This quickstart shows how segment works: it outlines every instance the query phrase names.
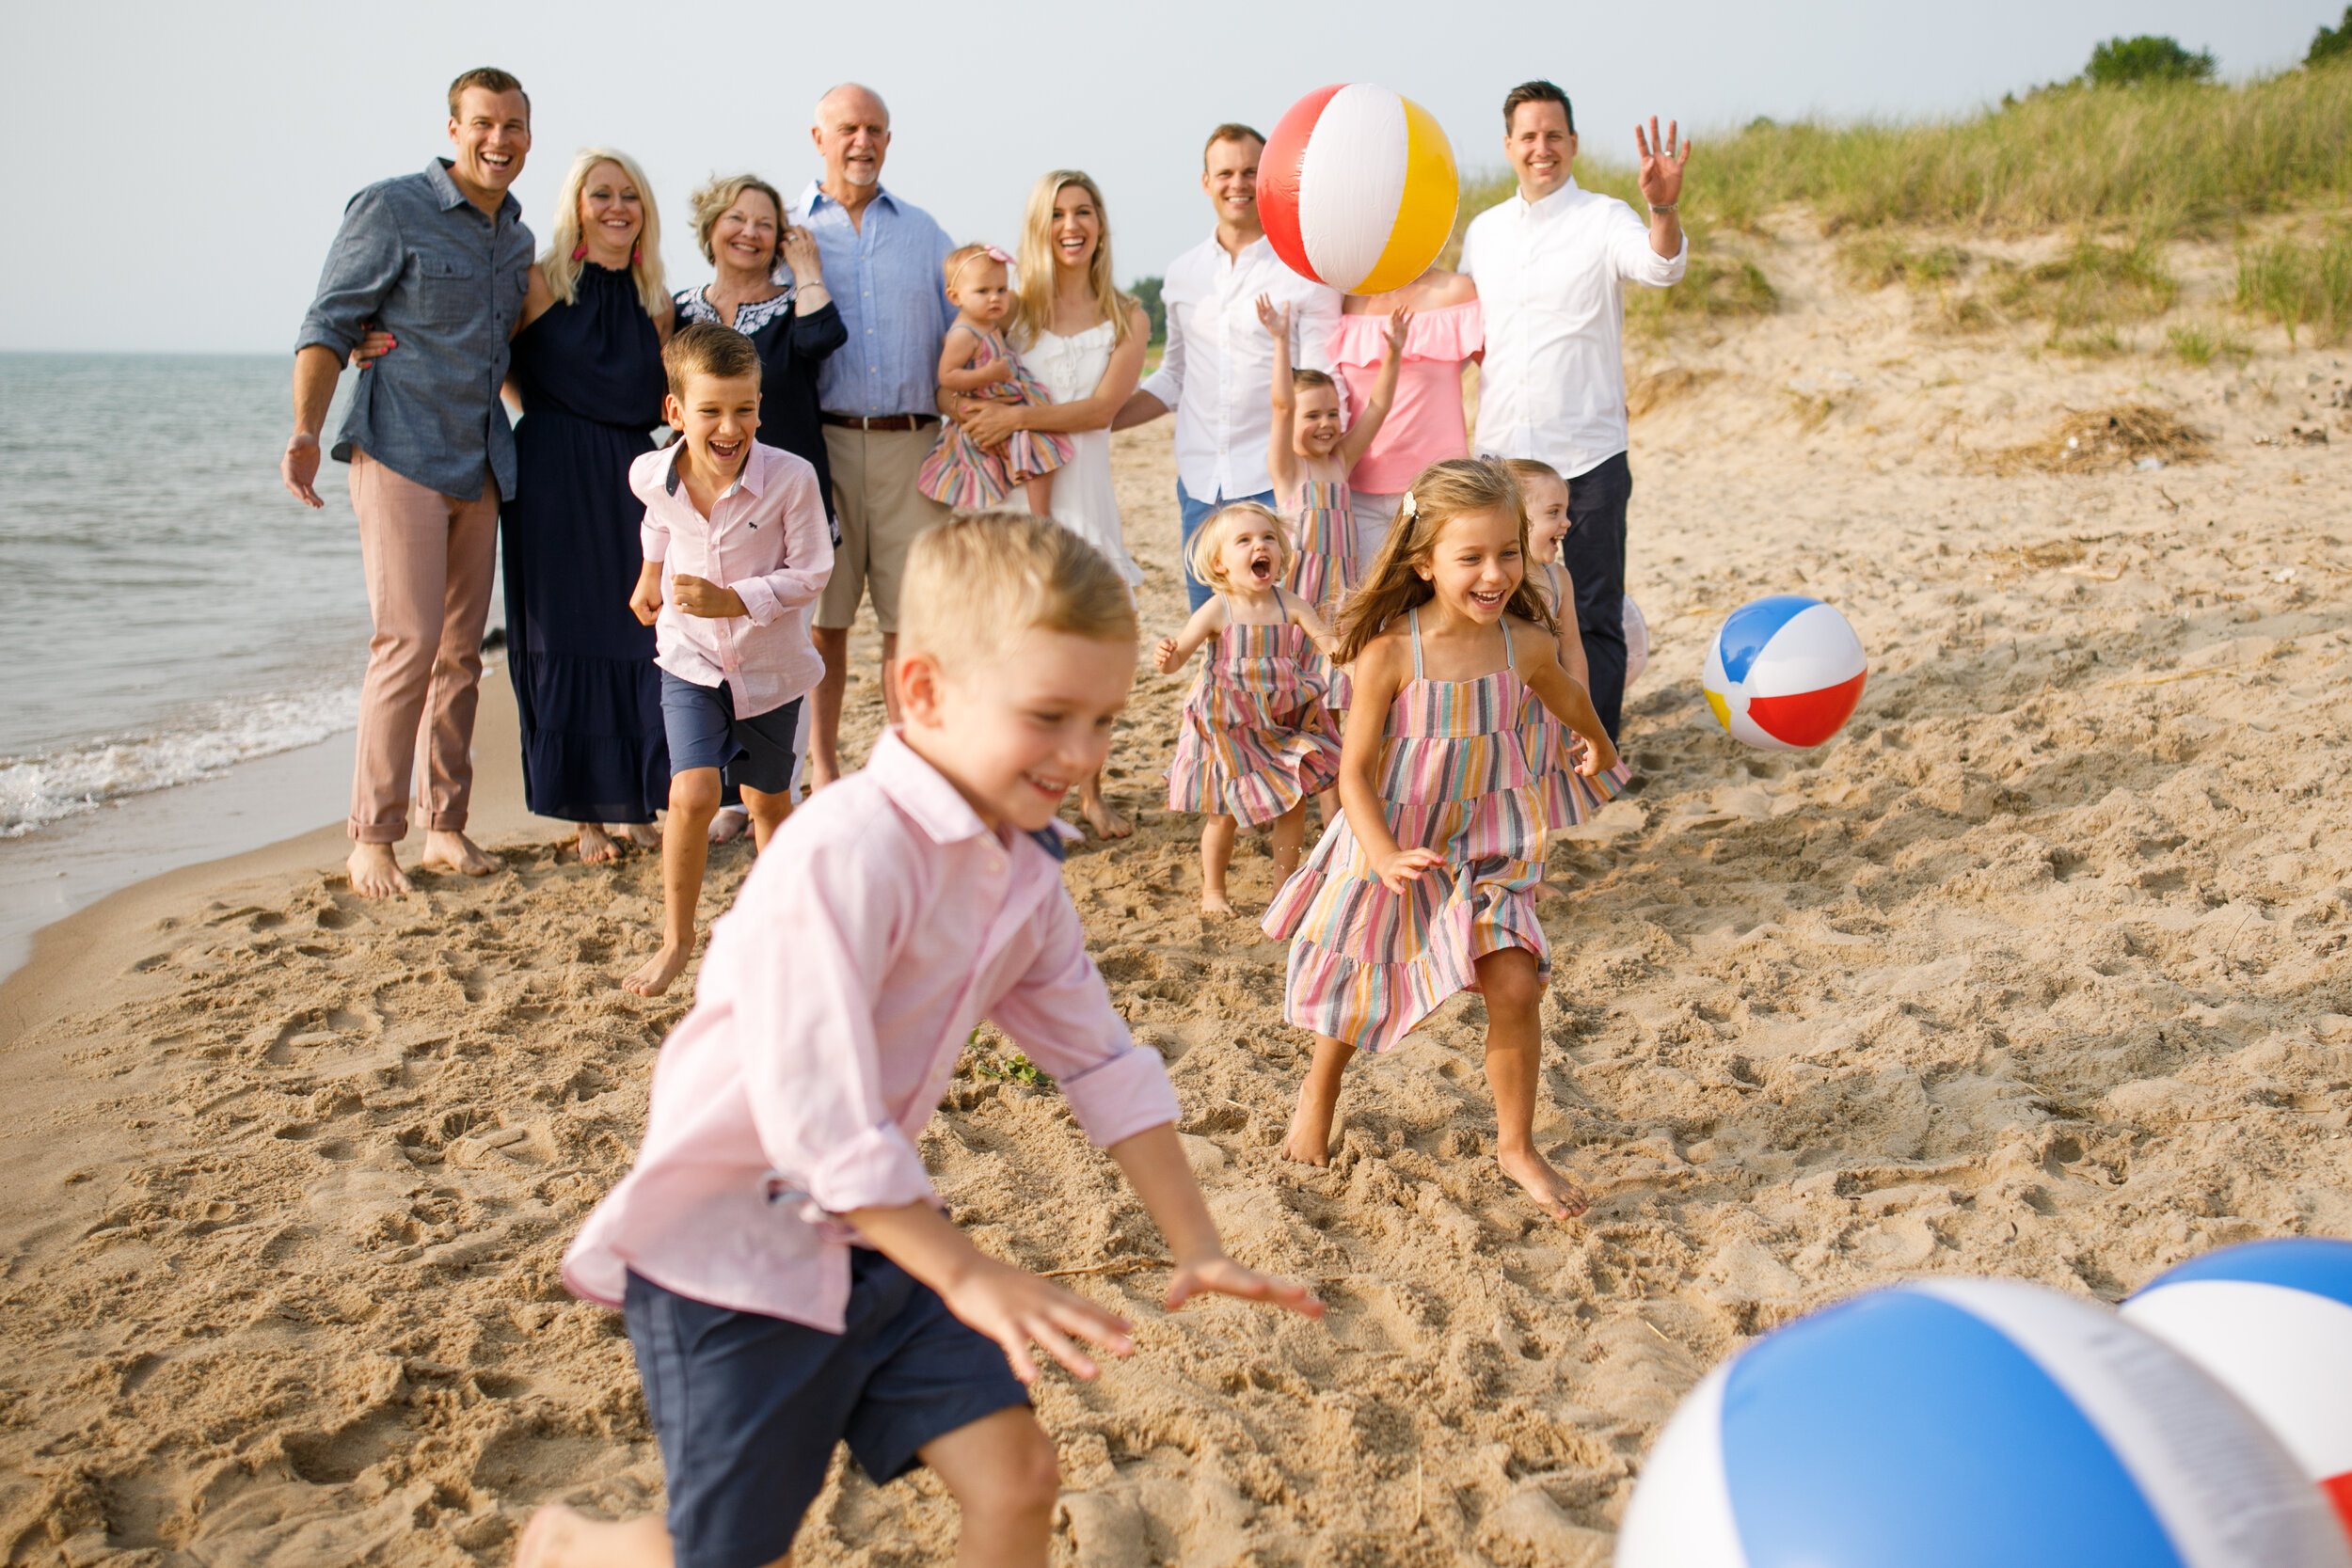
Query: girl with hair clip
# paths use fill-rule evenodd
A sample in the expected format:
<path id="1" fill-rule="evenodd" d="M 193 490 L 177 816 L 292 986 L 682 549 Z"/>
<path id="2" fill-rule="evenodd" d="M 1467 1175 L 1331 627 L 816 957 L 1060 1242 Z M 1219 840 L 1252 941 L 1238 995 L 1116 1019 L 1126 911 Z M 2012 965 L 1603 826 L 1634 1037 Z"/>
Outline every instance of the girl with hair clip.
<path id="1" fill-rule="evenodd" d="M 1332 786 L 1338 772 L 1339 743 L 1323 705 L 1323 657 L 1337 642 L 1312 604 L 1281 587 L 1294 555 L 1288 531 L 1276 514 L 1255 503 L 1241 501 L 1216 513 L 1196 533 L 1190 551 L 1193 573 L 1216 591 L 1176 637 L 1164 639 L 1152 649 L 1154 669 L 1172 673 L 1204 642 L 1211 646 L 1183 711 L 1179 741 L 1168 772 L 1168 809 L 1202 814 L 1203 913 L 1231 914 L 1225 881 L 1238 829 L 1269 830 L 1276 868 L 1286 880 L 1295 869 L 1303 841 L 1305 800 Z"/>
<path id="2" fill-rule="evenodd" d="M 1522 709 L 1532 694 L 1591 746 L 1579 768 L 1592 773 L 1615 765 L 1615 752 L 1586 694 L 1559 665 L 1554 619 L 1526 578 L 1527 519 L 1516 483 L 1497 464 L 1463 459 L 1430 466 L 1403 496 L 1395 526 L 1342 613 L 1336 659 L 1351 666 L 1354 686 L 1338 784 L 1345 814 L 1280 891 L 1262 924 L 1270 937 L 1291 940 L 1284 1016 L 1315 1036 L 1313 1056 L 1284 1146 L 1290 1159 L 1327 1164 L 1343 1075 L 1355 1053 L 1389 1051 L 1455 991 L 1482 991 L 1488 1016 L 1486 1065 L 1496 1105 L 1498 1164 L 1549 1215 L 1565 1220 L 1583 1212 L 1586 1197 L 1535 1148 L 1533 1128 L 1540 1083 L 1538 1005 L 1548 975 L 1548 948 L 1533 905 L 1545 854 L 1540 779 L 1525 750 Z"/>

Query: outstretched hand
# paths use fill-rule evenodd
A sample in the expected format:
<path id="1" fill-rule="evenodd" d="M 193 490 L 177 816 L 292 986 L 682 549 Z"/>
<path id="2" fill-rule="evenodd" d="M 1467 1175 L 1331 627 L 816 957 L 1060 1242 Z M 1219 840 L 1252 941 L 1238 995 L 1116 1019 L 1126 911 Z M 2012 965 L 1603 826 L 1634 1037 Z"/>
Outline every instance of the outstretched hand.
<path id="1" fill-rule="evenodd" d="M 1403 358 L 1408 331 L 1414 314 L 1410 310 L 1401 309 L 1391 313 L 1385 345 L 1387 358 L 1400 362 Z"/>
<path id="2" fill-rule="evenodd" d="M 1131 1327 L 1123 1319 L 1025 1270 L 987 1259 L 961 1280 L 941 1291 L 942 1300 L 960 1321 L 994 1341 L 1003 1349 L 1012 1372 L 1024 1385 L 1035 1382 L 1040 1370 L 1031 1347 L 1041 1346 L 1078 1379 L 1093 1379 L 1100 1368 L 1076 1341 L 1089 1339 L 1118 1358 L 1132 1354 Z"/>
<path id="3" fill-rule="evenodd" d="M 1287 341 L 1290 334 L 1291 310 L 1288 305 L 1276 306 L 1269 294 L 1261 293 L 1255 302 L 1258 319 L 1270 335 Z"/>
<path id="4" fill-rule="evenodd" d="M 1326 1306 L 1300 1283 L 1251 1270 L 1220 1254 L 1203 1261 L 1180 1266 L 1171 1277 L 1163 1304 L 1173 1311 L 1198 1294 L 1214 1293 L 1263 1302 L 1295 1312 L 1312 1321 L 1323 1317 Z"/>
<path id="5" fill-rule="evenodd" d="M 1638 184 L 1646 202 L 1653 207 L 1668 207 L 1677 204 L 1692 143 L 1680 142 L 1677 155 L 1678 123 L 1670 119 L 1663 140 L 1660 136 L 1656 116 L 1652 116 L 1645 134 L 1637 121 L 1636 137 L 1639 159 Z"/>

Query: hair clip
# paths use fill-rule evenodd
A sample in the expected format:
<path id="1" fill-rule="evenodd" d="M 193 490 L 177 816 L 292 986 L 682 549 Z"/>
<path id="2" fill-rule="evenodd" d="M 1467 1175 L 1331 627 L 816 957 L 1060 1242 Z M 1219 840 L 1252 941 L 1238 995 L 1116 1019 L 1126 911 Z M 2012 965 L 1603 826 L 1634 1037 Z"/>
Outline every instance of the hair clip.
<path id="1" fill-rule="evenodd" d="M 991 260 L 999 263 L 1009 265 L 1014 263 L 1014 257 L 1003 249 L 993 245 L 987 245 L 982 247 L 985 255 Z"/>
<path id="2" fill-rule="evenodd" d="M 1417 518 L 1418 512 L 1416 500 L 1412 491 L 1408 490 L 1403 494 L 1399 504 L 1398 515 L 1407 520 L 1413 520 Z"/>

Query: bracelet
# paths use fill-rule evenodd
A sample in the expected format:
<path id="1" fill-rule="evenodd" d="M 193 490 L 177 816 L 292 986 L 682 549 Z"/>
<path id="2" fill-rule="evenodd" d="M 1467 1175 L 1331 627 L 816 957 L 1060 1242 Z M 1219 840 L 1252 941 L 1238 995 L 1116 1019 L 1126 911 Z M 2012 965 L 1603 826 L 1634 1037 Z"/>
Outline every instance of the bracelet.
<path id="1" fill-rule="evenodd" d="M 1678 203 L 1661 204 L 1649 204 L 1648 211 L 1653 214 L 1677 214 Z"/>

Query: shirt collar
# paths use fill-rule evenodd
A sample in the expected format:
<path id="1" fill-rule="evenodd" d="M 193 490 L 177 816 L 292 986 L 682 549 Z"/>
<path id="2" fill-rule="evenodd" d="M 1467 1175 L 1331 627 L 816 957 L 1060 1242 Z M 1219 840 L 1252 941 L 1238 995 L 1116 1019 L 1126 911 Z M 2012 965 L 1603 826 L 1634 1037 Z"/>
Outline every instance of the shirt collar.
<path id="1" fill-rule="evenodd" d="M 812 180 L 803 193 L 802 207 L 804 214 L 814 217 L 821 203 L 838 208 L 841 204 L 823 191 L 820 181 Z M 886 205 L 895 212 L 895 198 L 886 187 L 878 186 L 872 205 Z"/>
<path id="2" fill-rule="evenodd" d="M 719 498 L 723 499 L 739 488 L 757 498 L 763 493 L 765 465 L 762 454 L 767 451 L 755 438 L 736 482 Z M 677 462 L 687 443 L 682 436 L 660 450 L 660 455 L 664 467 L 662 482 L 665 492 L 673 496 L 677 494 L 682 482 L 677 470 Z"/>
<path id="3" fill-rule="evenodd" d="M 1560 207 L 1567 205 L 1571 198 L 1582 195 L 1574 176 L 1570 173 L 1560 189 L 1532 203 L 1522 198 L 1518 198 L 1520 207 L 1528 215 L 1544 215 Z"/>
<path id="4" fill-rule="evenodd" d="M 451 171 L 453 166 L 453 160 L 437 157 L 429 161 L 424 171 L 425 177 L 434 189 L 441 210 L 445 212 L 470 205 L 469 199 L 455 182 Z M 510 190 L 502 196 L 498 216 L 502 218 L 519 213 L 521 206 Z"/>
<path id="5" fill-rule="evenodd" d="M 886 729 L 870 752 L 864 772 L 896 806 L 915 821 L 935 843 L 946 845 L 982 835 L 994 837 L 961 792 L 930 763 L 904 741 L 898 728 Z"/>

